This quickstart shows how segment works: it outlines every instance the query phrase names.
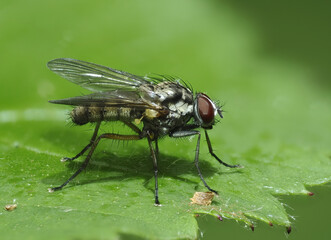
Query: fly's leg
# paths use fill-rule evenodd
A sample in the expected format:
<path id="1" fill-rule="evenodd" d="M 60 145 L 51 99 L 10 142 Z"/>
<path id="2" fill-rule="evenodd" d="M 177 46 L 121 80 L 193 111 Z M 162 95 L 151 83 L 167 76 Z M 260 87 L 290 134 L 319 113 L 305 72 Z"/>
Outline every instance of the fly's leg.
<path id="1" fill-rule="evenodd" d="M 91 147 L 97 136 L 97 135 L 101 122 L 97 122 L 97 124 L 95 128 L 94 132 L 90 141 L 89 144 L 86 145 L 81 152 L 80 152 L 75 156 L 71 158 L 67 157 L 63 157 L 61 160 L 62 162 L 71 161 L 72 161 L 78 158 L 82 155 Z"/>
<path id="2" fill-rule="evenodd" d="M 142 135 L 143 134 L 141 130 L 135 125 L 132 123 L 127 121 L 123 121 L 123 123 L 124 123 L 129 127 L 135 132 L 139 134 L 140 135 Z M 154 140 L 155 146 L 155 150 L 156 158 L 158 158 L 159 152 L 158 143 L 158 139 L 154 137 L 153 142 Z"/>
<path id="3" fill-rule="evenodd" d="M 131 122 L 127 121 L 123 121 L 125 120 L 121 121 L 133 130 L 133 131 L 140 135 L 141 133 L 142 135 L 142 131 L 135 125 Z"/>
<path id="4" fill-rule="evenodd" d="M 175 138 L 192 136 L 194 135 L 198 135 L 197 146 L 196 145 L 195 158 L 195 165 L 198 171 L 199 176 L 201 180 L 205 186 L 208 190 L 215 193 L 215 194 L 219 194 L 214 190 L 210 188 L 204 179 L 202 175 L 201 171 L 199 167 L 199 157 L 200 143 L 200 139 L 201 135 L 199 131 L 191 130 L 187 130 L 185 131 L 179 131 L 171 133 L 170 136 Z"/>
<path id="5" fill-rule="evenodd" d="M 123 135 L 110 133 L 106 133 L 99 136 L 96 140 L 92 142 L 90 151 L 89 152 L 86 158 L 78 170 L 65 182 L 61 185 L 57 187 L 51 188 L 50 187 L 49 192 L 51 192 L 62 189 L 65 186 L 72 180 L 81 172 L 86 168 L 92 155 L 100 140 L 103 138 L 118 140 L 138 140 L 142 139 L 142 136 L 138 135 Z"/>
<path id="6" fill-rule="evenodd" d="M 91 147 L 92 143 L 90 142 L 89 144 L 85 146 L 81 152 L 80 152 L 75 156 L 71 158 L 67 157 L 65 157 L 61 158 L 61 162 L 73 161 L 74 160 L 78 158 L 82 155 Z"/>
<path id="7" fill-rule="evenodd" d="M 157 158 L 159 154 L 158 140 L 157 139 L 153 140 L 155 141 L 155 151 Z"/>
<path id="8" fill-rule="evenodd" d="M 242 166 L 238 164 L 239 165 L 231 165 L 224 162 L 219 158 L 218 158 L 216 154 L 214 154 L 210 140 L 206 130 L 205 129 L 205 134 L 206 138 L 209 151 L 210 154 L 221 164 L 222 164 L 227 167 L 232 168 L 242 168 Z"/>
<path id="9" fill-rule="evenodd" d="M 206 182 L 205 181 L 202 175 L 201 171 L 199 167 L 199 155 L 200 143 L 200 139 L 201 135 L 199 131 L 198 133 L 198 137 L 196 149 L 195 162 L 196 167 L 198 171 L 198 173 L 200 177 L 200 178 L 204 184 L 207 189 L 212 192 L 213 192 L 218 195 L 218 192 L 210 188 Z"/>
<path id="10" fill-rule="evenodd" d="M 157 159 L 156 154 L 152 144 L 152 137 L 149 132 L 148 134 L 147 132 L 147 138 L 150 150 L 153 162 L 154 171 L 155 185 L 155 206 L 161 206 L 161 205 L 158 198 L 158 176 Z M 154 140 L 157 141 L 157 139 Z"/>

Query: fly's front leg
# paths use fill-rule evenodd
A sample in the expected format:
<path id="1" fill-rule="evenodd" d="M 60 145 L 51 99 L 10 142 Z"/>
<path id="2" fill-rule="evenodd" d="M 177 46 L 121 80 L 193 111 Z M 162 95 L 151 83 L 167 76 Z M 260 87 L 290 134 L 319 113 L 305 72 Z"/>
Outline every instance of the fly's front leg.
<path id="1" fill-rule="evenodd" d="M 171 133 L 170 136 L 175 138 L 186 137 L 196 135 L 198 135 L 197 146 L 196 145 L 195 158 L 195 165 L 198 171 L 199 176 L 201 180 L 205 186 L 208 190 L 215 193 L 215 194 L 219 194 L 214 190 L 210 188 L 204 179 L 202 175 L 201 171 L 199 167 L 199 157 L 200 143 L 200 139 L 201 135 L 199 131 L 193 130 L 182 130 L 184 131 L 179 131 Z"/>
<path id="2" fill-rule="evenodd" d="M 210 154 L 221 164 L 222 164 L 227 167 L 232 168 L 242 168 L 242 166 L 238 164 L 239 165 L 231 165 L 224 162 L 219 158 L 218 158 L 216 154 L 214 154 L 210 140 L 206 130 L 205 129 L 205 134 L 206 138 L 209 151 Z"/>
<path id="3" fill-rule="evenodd" d="M 157 159 L 157 155 L 153 147 L 152 142 L 152 137 L 150 133 L 147 133 L 147 138 L 151 154 L 153 162 L 154 171 L 155 185 L 155 206 L 161 206 L 160 201 L 159 203 L 158 192 L 158 176 Z M 157 143 L 157 139 L 154 139 L 156 141 Z"/>
<path id="4" fill-rule="evenodd" d="M 61 185 L 57 187 L 51 188 L 50 187 L 49 192 L 54 192 L 54 191 L 62 189 L 65 186 L 72 180 L 81 172 L 86 168 L 92 155 L 100 140 L 103 138 L 118 140 L 139 140 L 143 138 L 141 135 L 124 135 L 109 133 L 108 133 L 100 135 L 95 141 L 92 142 L 90 149 L 91 148 L 86 158 L 83 163 L 77 171 L 66 181 Z"/>
<path id="5" fill-rule="evenodd" d="M 62 162 L 71 161 L 75 160 L 76 159 L 82 155 L 91 147 L 97 136 L 97 135 L 101 122 L 97 122 L 94 132 L 90 141 L 89 144 L 86 145 L 81 152 L 80 152 L 75 156 L 71 158 L 67 157 L 63 157 L 61 160 Z"/>

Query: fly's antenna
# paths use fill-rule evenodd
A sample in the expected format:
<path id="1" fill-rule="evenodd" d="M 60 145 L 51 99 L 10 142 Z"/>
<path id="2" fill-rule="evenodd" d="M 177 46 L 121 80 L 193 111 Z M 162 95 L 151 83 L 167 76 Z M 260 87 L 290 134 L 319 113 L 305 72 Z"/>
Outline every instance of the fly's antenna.
<path id="1" fill-rule="evenodd" d="M 223 117 L 223 112 L 225 112 L 223 109 L 223 108 L 225 104 L 223 103 L 218 102 L 220 101 L 216 101 L 214 102 L 216 106 L 217 112 L 222 119 Z"/>
<path id="2" fill-rule="evenodd" d="M 223 118 L 222 112 L 224 111 L 222 110 L 219 108 L 218 107 L 217 111 L 220 117 Z"/>

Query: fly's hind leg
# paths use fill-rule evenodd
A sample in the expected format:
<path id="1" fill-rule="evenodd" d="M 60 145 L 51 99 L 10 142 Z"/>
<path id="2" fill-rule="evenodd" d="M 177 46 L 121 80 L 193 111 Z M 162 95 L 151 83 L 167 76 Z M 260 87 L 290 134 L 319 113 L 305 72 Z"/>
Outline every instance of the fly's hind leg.
<path id="1" fill-rule="evenodd" d="M 67 157 L 63 157 L 61 160 L 61 162 L 72 161 L 78 158 L 82 155 L 91 147 L 97 136 L 97 135 L 101 122 L 97 122 L 97 124 L 95 128 L 94 132 L 90 141 L 89 144 L 88 144 L 83 148 L 81 152 L 80 152 L 75 156 L 71 158 Z"/>
<path id="2" fill-rule="evenodd" d="M 143 136 L 141 135 L 125 135 L 109 133 L 108 133 L 100 135 L 98 138 L 97 138 L 91 142 L 90 150 L 86 158 L 78 170 L 66 181 L 61 185 L 57 187 L 50 188 L 49 191 L 50 192 L 51 192 L 62 189 L 65 186 L 72 180 L 81 172 L 86 168 L 90 160 L 92 155 L 100 140 L 103 138 L 118 140 L 139 140 L 143 138 Z"/>

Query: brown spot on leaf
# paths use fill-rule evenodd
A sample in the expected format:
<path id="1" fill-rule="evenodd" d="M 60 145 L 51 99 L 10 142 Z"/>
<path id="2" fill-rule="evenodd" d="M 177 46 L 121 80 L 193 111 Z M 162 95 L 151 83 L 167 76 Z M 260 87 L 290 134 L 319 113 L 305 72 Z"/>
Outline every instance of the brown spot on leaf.
<path id="1" fill-rule="evenodd" d="M 17 204 L 9 204 L 5 206 L 4 209 L 8 211 L 11 211 L 17 208 Z"/>
<path id="2" fill-rule="evenodd" d="M 191 204 L 194 204 L 207 206 L 211 204 L 214 197 L 214 193 L 212 192 L 195 192 L 193 198 L 189 199 L 191 200 Z"/>

